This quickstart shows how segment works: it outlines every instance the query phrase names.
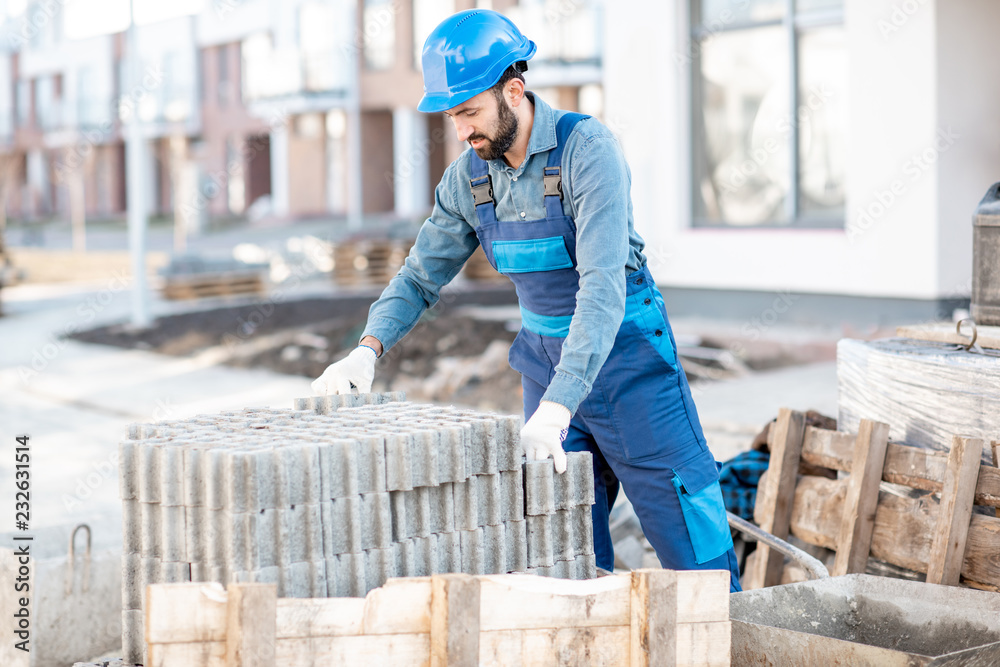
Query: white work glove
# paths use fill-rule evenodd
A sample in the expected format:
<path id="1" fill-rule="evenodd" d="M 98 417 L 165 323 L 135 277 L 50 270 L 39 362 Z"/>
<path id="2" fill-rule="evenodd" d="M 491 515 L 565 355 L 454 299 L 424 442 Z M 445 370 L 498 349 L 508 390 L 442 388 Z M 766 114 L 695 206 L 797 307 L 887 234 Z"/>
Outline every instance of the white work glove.
<path id="1" fill-rule="evenodd" d="M 367 346 L 360 345 L 343 359 L 329 366 L 318 379 L 313 382 L 311 386 L 314 395 L 321 396 L 333 393 L 342 394 L 352 394 L 352 387 L 361 393 L 369 393 L 374 379 L 374 368 L 377 356 L 374 350 Z"/>
<path id="2" fill-rule="evenodd" d="M 567 459 L 561 443 L 566 437 L 571 418 L 571 414 L 565 406 L 551 401 L 541 401 L 537 409 L 521 430 L 521 443 L 527 460 L 543 460 L 552 455 L 556 472 L 563 473 L 567 468 Z"/>

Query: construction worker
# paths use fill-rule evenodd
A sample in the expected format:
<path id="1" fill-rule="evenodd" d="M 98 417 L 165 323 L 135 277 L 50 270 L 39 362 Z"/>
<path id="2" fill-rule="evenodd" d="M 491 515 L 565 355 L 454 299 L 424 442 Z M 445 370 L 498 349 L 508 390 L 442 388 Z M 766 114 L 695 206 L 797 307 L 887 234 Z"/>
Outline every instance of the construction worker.
<path id="1" fill-rule="evenodd" d="M 523 324 L 509 352 L 510 365 L 522 375 L 525 422 L 520 438 L 528 460 L 553 457 L 557 472 L 566 470 L 565 450 L 593 452 L 596 500 L 593 510 L 596 565 L 612 571 L 614 558 L 608 516 L 621 484 L 632 503 L 646 535 L 664 567 L 676 569 L 722 569 L 731 571 L 731 590 L 739 590 L 738 573 L 714 459 L 706 444 L 660 294 L 641 253 L 645 243 L 633 229 L 629 169 L 614 135 L 596 119 L 554 109 L 526 89 L 522 73 L 537 49 L 508 18 L 490 10 L 467 10 L 447 18 L 428 36 L 421 56 L 425 93 L 417 108 L 425 113 L 444 112 L 454 124 L 459 139 L 472 146 L 449 166 L 436 189 L 434 210 L 422 227 L 404 266 L 373 305 L 359 347 L 330 367 L 312 384 L 316 393 L 370 391 L 376 359 L 408 333 L 480 244 L 493 267 L 515 282 Z"/>

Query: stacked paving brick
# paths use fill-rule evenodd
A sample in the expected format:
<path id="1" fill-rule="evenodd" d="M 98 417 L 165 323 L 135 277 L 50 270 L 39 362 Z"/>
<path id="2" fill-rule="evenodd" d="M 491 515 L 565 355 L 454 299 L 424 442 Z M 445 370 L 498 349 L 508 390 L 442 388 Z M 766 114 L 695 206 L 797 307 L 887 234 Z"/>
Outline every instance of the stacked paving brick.
<path id="1" fill-rule="evenodd" d="M 457 572 L 487 574 L 522 572 L 578 579 L 595 577 L 591 506 L 595 500 L 590 453 L 569 453 L 567 473 L 555 475 L 552 460 L 524 463 L 519 440 L 522 419 L 464 409 L 407 403 L 401 393 L 318 397 L 295 400 L 295 410 L 251 409 L 166 423 L 132 425 L 120 448 L 124 559 L 123 636 L 126 662 L 142 662 L 143 592 L 147 584 L 189 581 L 275 583 L 281 597 L 362 596 L 391 577 Z"/>

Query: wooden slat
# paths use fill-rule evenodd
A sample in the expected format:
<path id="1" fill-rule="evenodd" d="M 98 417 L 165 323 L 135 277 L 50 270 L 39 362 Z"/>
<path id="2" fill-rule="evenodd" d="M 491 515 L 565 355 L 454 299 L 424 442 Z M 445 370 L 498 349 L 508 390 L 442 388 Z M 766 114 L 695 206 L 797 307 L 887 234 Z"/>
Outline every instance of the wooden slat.
<path id="1" fill-rule="evenodd" d="M 365 635 L 431 633 L 430 603 L 432 590 L 430 577 L 389 579 L 384 586 L 371 590 L 366 597 L 362 630 Z"/>
<path id="2" fill-rule="evenodd" d="M 526 630 L 508 630 L 481 632 L 479 663 L 480 667 L 561 667 L 565 665 L 573 665 L 601 667 L 617 667 L 628 664 L 629 654 L 630 630 L 628 626 L 598 627 Z"/>
<path id="3" fill-rule="evenodd" d="M 677 592 L 677 605 L 676 616 L 678 624 L 724 622 L 729 622 L 730 586 L 730 572 L 721 570 L 696 570 L 680 571 L 676 572 Z"/>
<path id="4" fill-rule="evenodd" d="M 952 443 L 937 522 L 933 536 L 927 574 L 928 583 L 958 585 L 971 518 L 976 482 L 979 473 L 982 451 L 984 444 L 981 439 L 955 436 Z"/>
<path id="5" fill-rule="evenodd" d="M 674 664 L 677 650 L 676 612 L 677 600 L 676 573 L 670 570 L 639 569 L 631 572 L 630 609 L 630 667 L 651 667 Z"/>
<path id="6" fill-rule="evenodd" d="M 678 624 L 677 631 L 675 666 L 680 667 L 729 667 L 731 659 L 731 622 L 719 622 Z"/>
<path id="7" fill-rule="evenodd" d="M 792 503 L 799 466 L 804 434 L 804 414 L 782 407 L 776 423 L 771 428 L 769 441 L 771 452 L 768 473 L 758 486 L 755 514 L 761 528 L 779 538 L 785 538 L 788 534 Z M 751 589 L 776 585 L 780 579 L 784 556 L 763 544 L 758 544 L 757 549 L 760 553 L 753 569 L 749 569 L 744 576 L 744 588 Z"/>
<path id="8" fill-rule="evenodd" d="M 996 468 L 1000 468 L 1000 441 L 993 441 L 991 445 L 993 466 Z M 995 515 L 1000 518 L 1000 507 L 999 505 L 995 511 Z M 982 477 L 982 470 L 979 476 Z"/>
<path id="9" fill-rule="evenodd" d="M 306 599 L 282 598 L 277 600 L 276 617 L 276 634 L 278 638 L 286 638 L 320 636 L 351 636 L 361 634 L 365 604 L 365 600 L 361 598 L 310 598 Z"/>
<path id="10" fill-rule="evenodd" d="M 463 574 L 433 575 L 431 582 L 432 593 L 430 601 L 431 629 L 431 648 L 430 659 L 431 667 L 475 667 L 479 662 L 480 608 L 480 583 L 474 576 Z"/>
<path id="11" fill-rule="evenodd" d="M 897 327 L 897 336 L 926 341 L 956 344 L 968 344 L 969 338 L 956 332 L 955 324 L 946 322 L 920 325 L 913 325 Z M 978 334 L 976 343 L 985 348 L 1000 349 L 1000 327 L 977 325 Z M 968 331 L 967 327 L 963 327 L 963 331 Z"/>
<path id="12" fill-rule="evenodd" d="M 853 452 L 851 472 L 847 487 L 836 548 L 837 553 L 832 575 L 836 576 L 852 573 L 864 573 L 868 559 L 888 438 L 889 425 L 862 418 Z"/>
<path id="13" fill-rule="evenodd" d="M 365 636 L 302 638 L 280 640 L 277 645 L 275 667 L 306 667 L 336 665 L 367 667 L 383 666 L 430 667 L 430 633 L 424 634 L 400 634 L 382 635 L 375 637 Z"/>
<path id="14" fill-rule="evenodd" d="M 221 585 L 216 583 L 185 583 L 181 584 L 156 584 L 148 586 L 145 625 L 145 636 L 147 643 L 177 643 L 225 641 L 227 618 L 227 592 Z"/>
<path id="15" fill-rule="evenodd" d="M 888 443 L 882 477 L 884 481 L 923 490 L 938 492 L 942 491 L 948 460 L 946 453 L 895 443 Z M 853 435 L 809 427 L 806 432 L 802 453 L 802 461 L 835 470 L 850 471 L 852 466 Z M 1000 508 L 1000 468 L 982 465 L 976 485 L 975 504 Z"/>
<path id="16" fill-rule="evenodd" d="M 603 626 L 627 626 L 629 622 L 630 580 L 628 576 L 610 576 L 584 581 L 574 581 L 528 575 L 511 574 L 480 577 L 482 614 L 480 620 L 480 631 L 549 628 Z"/>
<path id="17" fill-rule="evenodd" d="M 227 588 L 228 600 L 227 608 L 226 661 L 227 667 L 272 667 L 275 661 L 277 587 L 273 584 L 253 583 L 230 583 Z"/>
<path id="18" fill-rule="evenodd" d="M 150 667 L 176 667 L 182 665 L 186 667 L 226 667 L 226 643 L 222 641 L 208 642 L 148 644 L 148 658 Z"/>
<path id="19" fill-rule="evenodd" d="M 979 588 L 996 590 L 1000 588 L 1000 518 L 976 514 L 971 519 L 962 568 L 962 576 L 970 582 L 980 582 Z"/>

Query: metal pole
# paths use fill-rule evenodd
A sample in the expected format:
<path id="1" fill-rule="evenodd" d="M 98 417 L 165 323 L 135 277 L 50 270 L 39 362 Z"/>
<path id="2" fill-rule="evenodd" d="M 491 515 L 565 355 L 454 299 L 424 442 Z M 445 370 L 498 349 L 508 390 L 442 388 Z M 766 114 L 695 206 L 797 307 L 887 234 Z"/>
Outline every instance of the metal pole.
<path id="1" fill-rule="evenodd" d="M 151 322 L 148 295 L 145 258 L 146 244 L 146 222 L 144 191 L 144 147 L 138 112 L 138 94 L 141 81 L 140 63 L 138 55 L 134 14 L 134 0 L 130 0 L 130 20 L 127 36 L 127 82 L 133 94 L 126 126 L 126 179 L 128 232 L 133 282 L 132 295 L 132 325 L 137 328 L 147 328 Z"/>
<path id="2" fill-rule="evenodd" d="M 356 28 L 357 42 L 347 51 L 353 55 L 348 65 L 351 72 L 351 87 L 348 117 L 347 137 L 348 143 L 348 229 L 353 231 L 360 230 L 362 226 L 363 198 L 362 162 L 361 81 L 361 70 L 364 60 L 363 50 L 364 46 L 360 8 L 361 4 L 360 0 L 354 0 L 352 4 L 354 12 L 353 20 Z"/>

